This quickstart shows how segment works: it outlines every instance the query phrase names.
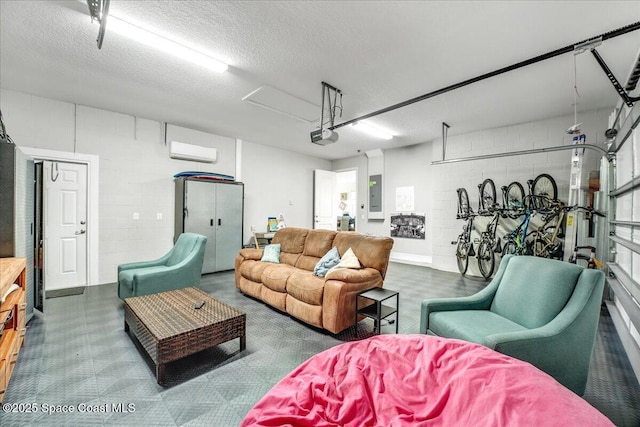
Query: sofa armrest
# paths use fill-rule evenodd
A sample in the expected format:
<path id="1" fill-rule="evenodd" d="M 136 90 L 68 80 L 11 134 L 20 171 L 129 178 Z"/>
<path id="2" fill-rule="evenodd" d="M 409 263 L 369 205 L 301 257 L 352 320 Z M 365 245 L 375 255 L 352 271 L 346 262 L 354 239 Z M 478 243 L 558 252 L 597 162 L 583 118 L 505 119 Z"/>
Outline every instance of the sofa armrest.
<path id="1" fill-rule="evenodd" d="M 323 318 L 323 328 L 335 334 L 339 333 L 345 329 L 354 325 L 355 319 L 355 307 L 357 295 L 361 292 L 373 288 L 383 286 L 383 280 L 379 271 L 372 268 L 367 268 L 359 270 L 350 270 L 350 272 L 343 272 L 341 276 L 333 273 L 326 279 L 324 288 L 322 316 Z M 338 280 L 339 276 L 347 280 Z"/>
<path id="2" fill-rule="evenodd" d="M 262 259 L 263 253 L 263 249 L 248 248 L 244 248 L 239 251 L 239 256 L 243 258 L 245 260 L 256 260 L 258 261 Z"/>
<path id="3" fill-rule="evenodd" d="M 339 268 L 328 273 L 324 280 L 336 280 L 351 283 L 357 283 L 368 282 L 374 279 L 381 278 L 380 272 L 376 269 L 367 267 L 367 268 L 358 269 L 344 268 Z"/>

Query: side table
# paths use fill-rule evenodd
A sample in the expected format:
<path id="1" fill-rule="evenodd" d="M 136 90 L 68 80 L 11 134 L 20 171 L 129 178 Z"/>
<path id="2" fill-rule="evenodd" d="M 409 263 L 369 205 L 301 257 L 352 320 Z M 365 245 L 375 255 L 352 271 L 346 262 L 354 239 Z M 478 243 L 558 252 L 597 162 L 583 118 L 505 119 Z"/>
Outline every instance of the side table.
<path id="1" fill-rule="evenodd" d="M 374 319 L 374 333 L 380 335 L 381 320 L 395 313 L 396 333 L 398 333 L 399 309 L 399 293 L 396 291 L 380 288 L 373 288 L 359 293 L 356 298 L 355 325 L 358 321 L 358 315 L 362 315 Z M 374 302 L 361 308 L 358 307 L 358 303 L 359 297 L 363 297 Z M 395 306 L 386 305 L 382 303 L 393 297 L 396 299 Z"/>

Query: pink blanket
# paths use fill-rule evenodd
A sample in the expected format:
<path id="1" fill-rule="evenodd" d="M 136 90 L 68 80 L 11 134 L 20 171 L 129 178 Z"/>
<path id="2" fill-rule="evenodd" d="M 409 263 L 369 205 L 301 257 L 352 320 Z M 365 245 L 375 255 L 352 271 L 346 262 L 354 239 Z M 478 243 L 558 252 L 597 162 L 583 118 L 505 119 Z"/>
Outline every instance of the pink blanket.
<path id="1" fill-rule="evenodd" d="M 613 426 L 607 418 L 581 398 L 562 386 L 550 376 L 531 365 L 476 344 L 424 335 L 385 335 L 339 345 L 310 358 L 273 387 L 248 413 L 241 426 L 302 426 L 315 427 L 338 426 L 471 426 Z"/>

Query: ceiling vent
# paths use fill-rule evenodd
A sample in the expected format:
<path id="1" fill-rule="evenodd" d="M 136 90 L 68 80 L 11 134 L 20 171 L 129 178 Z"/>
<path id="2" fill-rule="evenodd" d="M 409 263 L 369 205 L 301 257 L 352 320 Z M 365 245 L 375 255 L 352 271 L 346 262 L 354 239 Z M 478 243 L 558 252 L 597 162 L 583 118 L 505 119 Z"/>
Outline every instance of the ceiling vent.
<path id="1" fill-rule="evenodd" d="M 174 159 L 185 160 L 207 163 L 215 163 L 217 159 L 217 151 L 215 148 L 211 148 L 195 145 L 183 143 L 175 141 L 171 141 L 170 150 L 170 157 Z"/>
<path id="2" fill-rule="evenodd" d="M 306 123 L 313 123 L 319 120 L 320 107 L 286 93 L 270 86 L 264 85 L 242 98 L 242 100 L 252 104 L 278 113 Z"/>

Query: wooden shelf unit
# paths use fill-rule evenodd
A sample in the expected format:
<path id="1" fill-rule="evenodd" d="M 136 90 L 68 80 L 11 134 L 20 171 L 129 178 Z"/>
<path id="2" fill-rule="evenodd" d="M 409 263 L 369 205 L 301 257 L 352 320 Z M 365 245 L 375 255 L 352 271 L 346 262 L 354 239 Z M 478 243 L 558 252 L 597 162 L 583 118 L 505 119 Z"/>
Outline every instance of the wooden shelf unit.
<path id="1" fill-rule="evenodd" d="M 19 288 L 8 295 L 5 301 L 0 304 L 0 312 L 11 311 L 4 326 L 0 340 L 0 403 L 2 402 L 20 350 L 24 343 L 26 328 L 26 258 L 0 258 L 0 289 L 3 293 L 10 288 L 12 284 L 19 284 Z"/>

